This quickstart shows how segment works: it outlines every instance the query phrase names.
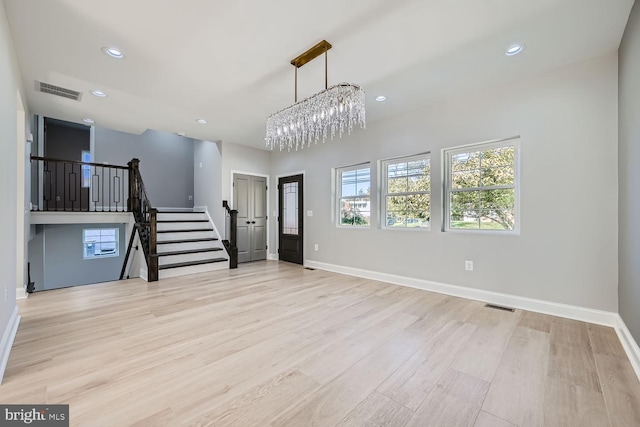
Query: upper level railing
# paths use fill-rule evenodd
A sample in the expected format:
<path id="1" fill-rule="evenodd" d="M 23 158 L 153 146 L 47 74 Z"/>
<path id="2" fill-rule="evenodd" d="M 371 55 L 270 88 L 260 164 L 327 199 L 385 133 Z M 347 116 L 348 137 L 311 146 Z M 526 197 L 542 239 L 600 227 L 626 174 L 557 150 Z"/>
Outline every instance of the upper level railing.
<path id="1" fill-rule="evenodd" d="M 36 178 L 32 184 L 32 211 L 100 212 L 126 212 L 129 195 L 129 182 L 130 168 L 126 166 L 119 166 L 31 156 L 32 170 Z"/>

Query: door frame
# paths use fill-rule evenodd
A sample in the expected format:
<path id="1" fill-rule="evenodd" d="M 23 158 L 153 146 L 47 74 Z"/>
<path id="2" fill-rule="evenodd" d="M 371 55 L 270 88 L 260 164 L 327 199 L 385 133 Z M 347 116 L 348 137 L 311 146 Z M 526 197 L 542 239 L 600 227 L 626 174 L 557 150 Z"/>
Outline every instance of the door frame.
<path id="1" fill-rule="evenodd" d="M 303 194 L 303 218 L 307 217 L 306 210 L 307 198 L 305 195 L 307 182 L 305 170 L 296 171 L 279 174 L 275 176 L 275 182 L 278 183 L 281 178 L 298 175 L 303 175 L 303 180 L 302 190 Z M 308 233 L 304 232 L 302 237 L 303 257 L 303 262 L 302 266 L 305 266 L 306 262 L 306 242 Z M 274 220 L 277 220 L 277 213 L 280 209 L 279 202 L 279 196 L 277 184 L 275 190 L 275 214 Z M 279 234 L 275 237 L 275 245 L 276 251 L 273 258 L 275 260 L 279 260 Z M 279 227 L 276 222 L 276 227 L 279 233 Z M 306 228 L 304 224 L 302 226 Z"/>
<path id="2" fill-rule="evenodd" d="M 271 216 L 270 211 L 270 193 L 268 189 L 270 188 L 270 175 L 261 173 L 249 172 L 231 169 L 230 172 L 230 188 L 229 199 L 231 208 L 235 210 L 234 203 L 234 175 L 237 174 L 261 177 L 266 179 L 266 184 L 267 188 L 266 195 L 266 210 L 267 214 L 266 229 L 266 237 L 267 247 L 270 246 L 270 238 L 271 234 L 270 229 L 270 221 L 267 217 Z M 270 257 L 271 251 L 267 248 L 267 260 L 273 259 Z M 276 244 L 277 247 L 277 241 Z"/>

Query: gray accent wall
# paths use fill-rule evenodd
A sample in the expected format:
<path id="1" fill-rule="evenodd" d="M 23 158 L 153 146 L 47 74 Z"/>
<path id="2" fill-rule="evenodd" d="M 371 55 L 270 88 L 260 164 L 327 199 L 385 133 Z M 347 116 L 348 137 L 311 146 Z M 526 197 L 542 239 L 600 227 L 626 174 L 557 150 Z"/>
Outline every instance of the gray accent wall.
<path id="1" fill-rule="evenodd" d="M 619 147 L 618 170 L 619 192 L 619 313 L 636 341 L 640 343 L 640 175 L 640 4 L 636 2 L 631 12 L 619 51 Z"/>
<path id="2" fill-rule="evenodd" d="M 65 287 L 98 283 L 118 280 L 126 252 L 128 237 L 125 232 L 125 224 L 54 224 L 38 226 L 38 233 L 29 243 L 29 250 L 32 280 L 35 284 L 35 291 L 55 289 Z M 90 259 L 83 259 L 83 231 L 87 228 L 119 228 L 119 256 Z"/>
<path id="3" fill-rule="evenodd" d="M 95 126 L 95 147 L 94 158 L 96 163 L 106 163 L 114 165 L 126 165 L 133 158 L 140 158 L 140 168 L 149 198 L 154 207 L 170 207 L 189 208 L 194 206 L 193 200 L 189 196 L 193 198 L 194 180 L 194 140 L 176 135 L 158 131 L 148 130 L 140 135 L 131 134 Z"/>
<path id="4" fill-rule="evenodd" d="M 272 176 L 305 171 L 305 211 L 313 210 L 313 216 L 305 216 L 305 255 L 308 260 L 566 304 L 614 312 L 618 311 L 618 173 L 618 117 L 617 56 L 615 52 L 609 55 L 570 65 L 520 81 L 506 82 L 498 86 L 452 98 L 446 102 L 386 120 L 369 124 L 365 130 L 357 129 L 350 135 L 296 152 L 273 152 L 272 157 Z M 521 135 L 521 231 L 519 235 L 506 235 L 442 231 L 442 149 L 509 137 Z M 336 228 L 333 207 L 332 168 L 370 162 L 372 170 L 372 206 L 379 207 L 378 160 L 426 152 L 432 155 L 431 183 L 432 227 L 430 231 L 385 230 L 380 228 L 378 209 L 372 211 L 373 226 L 369 229 Z M 464 271 L 465 260 L 474 261 L 474 272 Z M 372 102 L 368 97 L 368 109 L 385 108 L 384 104 Z M 271 254 L 276 252 L 275 231 L 269 245 Z M 277 207 L 277 195 L 273 189 L 271 206 Z M 271 216 L 271 230 L 277 230 L 275 219 Z"/>

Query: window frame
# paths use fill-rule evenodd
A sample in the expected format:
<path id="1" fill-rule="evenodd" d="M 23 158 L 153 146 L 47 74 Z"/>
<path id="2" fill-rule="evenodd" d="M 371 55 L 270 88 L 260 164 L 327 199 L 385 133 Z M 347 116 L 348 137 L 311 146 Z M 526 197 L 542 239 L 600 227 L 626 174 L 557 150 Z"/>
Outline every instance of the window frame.
<path id="1" fill-rule="evenodd" d="M 372 204 L 372 194 L 371 190 L 373 181 L 372 180 L 372 169 L 370 161 L 359 164 L 335 168 L 335 173 L 334 175 L 336 184 L 335 191 L 335 211 L 336 219 L 335 223 L 337 228 L 354 229 L 371 229 L 373 216 L 372 217 L 373 211 L 371 208 Z M 362 169 L 369 169 L 369 192 L 368 196 L 369 200 L 369 224 L 367 225 L 343 224 L 341 220 L 342 219 L 341 212 L 341 203 L 342 199 L 353 198 L 357 198 L 357 196 L 352 196 L 342 197 L 342 174 L 345 172 L 359 170 Z"/>
<path id="2" fill-rule="evenodd" d="M 447 232 L 474 233 L 508 235 L 519 235 L 521 230 L 520 217 L 520 201 L 521 197 L 520 184 L 520 155 L 521 157 L 520 136 L 509 138 L 465 145 L 442 149 L 442 174 L 443 194 L 442 208 L 443 212 L 442 231 Z M 512 186 L 484 186 L 471 188 L 467 191 L 497 190 L 502 189 L 513 188 L 515 193 L 514 208 L 514 219 L 515 222 L 513 230 L 487 229 L 476 228 L 478 229 L 451 228 L 451 193 L 453 192 L 452 185 L 452 166 L 451 161 L 453 155 L 476 151 L 485 151 L 510 146 L 514 146 L 514 160 L 513 164 L 514 172 L 514 182 Z"/>
<path id="3" fill-rule="evenodd" d="M 431 151 L 407 156 L 403 156 L 386 159 L 380 161 L 381 176 L 380 195 L 380 225 L 382 230 L 394 230 L 431 231 L 432 216 L 431 214 L 433 210 L 431 195 L 432 194 L 431 187 L 431 168 L 432 164 L 431 159 Z M 429 206 L 429 222 L 427 227 L 391 227 L 387 225 L 387 207 L 386 198 L 391 195 L 398 195 L 402 196 L 409 195 L 418 195 L 425 194 L 429 195 L 430 202 Z M 389 193 L 388 188 L 388 165 L 393 164 L 402 163 L 426 159 L 430 165 L 429 174 L 429 191 L 393 193 Z"/>
<path id="4" fill-rule="evenodd" d="M 92 227 L 88 227 L 82 229 L 82 252 L 83 260 L 91 260 L 108 258 L 119 257 L 120 243 L 120 227 L 104 227 L 100 228 Z M 115 253 L 95 255 L 87 256 L 87 244 L 92 243 L 87 241 L 87 236 L 86 238 L 87 231 L 100 231 L 100 240 L 94 243 L 104 244 L 105 243 L 115 243 Z M 111 240 L 102 240 L 102 232 L 106 230 L 114 231 L 115 237 L 115 241 Z"/>

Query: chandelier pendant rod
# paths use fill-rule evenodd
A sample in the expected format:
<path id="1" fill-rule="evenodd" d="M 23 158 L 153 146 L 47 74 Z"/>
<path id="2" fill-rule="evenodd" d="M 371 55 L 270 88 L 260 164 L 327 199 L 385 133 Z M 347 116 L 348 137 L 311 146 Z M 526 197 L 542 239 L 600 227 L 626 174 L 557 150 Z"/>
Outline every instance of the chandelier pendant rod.
<path id="1" fill-rule="evenodd" d="M 325 40 L 323 40 L 295 58 L 291 60 L 291 64 L 295 66 L 295 87 L 294 102 L 298 103 L 297 78 L 297 69 L 324 53 L 325 55 L 325 91 L 328 87 L 328 50 L 332 48 L 331 44 Z"/>

